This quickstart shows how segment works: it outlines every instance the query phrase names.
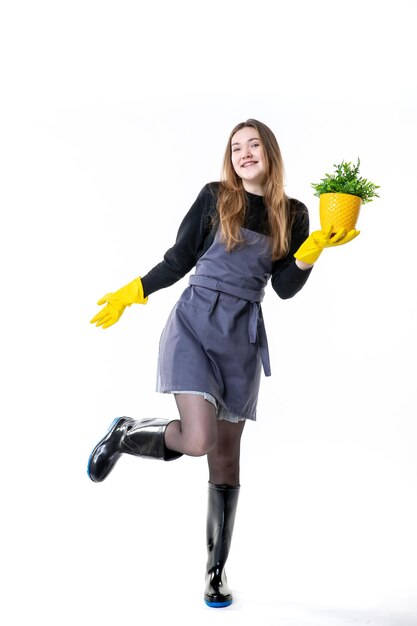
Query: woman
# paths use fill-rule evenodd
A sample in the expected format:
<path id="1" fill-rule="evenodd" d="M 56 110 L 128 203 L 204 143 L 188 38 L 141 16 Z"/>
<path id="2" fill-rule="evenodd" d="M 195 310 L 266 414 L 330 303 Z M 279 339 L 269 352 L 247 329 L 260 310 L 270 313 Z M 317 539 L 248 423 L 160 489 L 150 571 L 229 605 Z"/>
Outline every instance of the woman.
<path id="1" fill-rule="evenodd" d="M 269 354 L 261 307 L 265 287 L 269 279 L 279 298 L 291 298 L 302 288 L 323 248 L 346 243 L 357 235 L 358 231 L 336 233 L 316 231 L 309 236 L 308 210 L 301 202 L 287 197 L 284 190 L 282 157 L 275 136 L 267 126 L 256 120 L 250 119 L 237 125 L 230 134 L 224 158 L 222 181 L 205 185 L 180 226 L 175 245 L 167 251 L 162 262 L 141 278 L 137 278 L 118 291 L 106 295 L 97 304 L 106 306 L 90 321 L 105 329 L 118 321 L 125 308 L 133 303 L 146 304 L 149 295 L 178 281 L 195 267 L 195 273 L 189 277 L 189 284 L 172 311 L 161 336 L 158 369 L 158 392 L 174 393 L 180 420 L 117 418 L 89 457 L 88 474 L 95 483 L 104 480 L 122 453 L 173 461 L 184 454 L 194 456 L 207 455 L 209 471 L 209 490 L 207 524 L 208 559 L 204 600 L 211 607 L 227 607 L 233 600 L 227 583 L 225 565 L 230 547 L 239 492 L 240 442 L 246 419 L 255 420 L 261 371 L 270 376 Z"/>

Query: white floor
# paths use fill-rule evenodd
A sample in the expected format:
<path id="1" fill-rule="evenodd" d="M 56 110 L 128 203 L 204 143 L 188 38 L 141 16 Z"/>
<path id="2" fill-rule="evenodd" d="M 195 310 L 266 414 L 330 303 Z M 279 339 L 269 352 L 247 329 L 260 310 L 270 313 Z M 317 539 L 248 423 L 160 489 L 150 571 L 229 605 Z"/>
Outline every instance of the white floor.
<path id="1" fill-rule="evenodd" d="M 9 491 L 8 516 L 4 518 L 2 561 L 6 577 L 2 586 L 1 623 L 16 626 L 36 623 L 45 626 L 113 626 L 117 624 L 220 624 L 268 626 L 417 626 L 417 609 L 414 546 L 411 528 L 402 539 L 390 521 L 372 518 L 372 527 L 379 523 L 385 535 L 386 544 L 373 545 L 372 528 L 362 523 L 349 539 L 352 524 L 348 517 L 339 519 L 337 538 L 331 535 L 326 522 L 332 515 L 332 508 L 320 502 L 320 490 L 315 493 L 318 502 L 315 514 L 303 519 L 303 507 L 310 504 L 307 487 L 300 495 L 303 504 L 292 502 L 283 488 L 274 487 L 275 504 L 267 503 L 272 483 L 265 483 L 263 491 L 256 491 L 253 481 L 248 479 L 242 490 L 227 570 L 235 601 L 227 609 L 209 609 L 203 602 L 205 553 L 204 536 L 206 489 L 204 482 L 206 471 L 204 460 L 185 458 L 170 465 L 123 456 L 112 475 L 101 485 L 91 483 L 85 473 L 85 456 L 81 450 L 71 459 L 68 449 L 44 459 L 44 472 L 22 477 L 21 489 L 15 489 L 16 479 Z M 68 461 L 61 474 L 50 472 L 63 459 Z M 291 488 L 300 489 L 294 477 Z M 277 502 L 283 509 L 277 516 Z M 364 511 L 355 514 L 364 520 Z"/>

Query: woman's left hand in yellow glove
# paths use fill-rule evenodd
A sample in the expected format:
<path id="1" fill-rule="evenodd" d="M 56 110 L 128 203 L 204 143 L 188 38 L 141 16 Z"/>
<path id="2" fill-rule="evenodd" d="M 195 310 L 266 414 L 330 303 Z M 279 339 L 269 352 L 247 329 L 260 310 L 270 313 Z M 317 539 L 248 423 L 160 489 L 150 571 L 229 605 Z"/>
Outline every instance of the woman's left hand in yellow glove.
<path id="1" fill-rule="evenodd" d="M 134 303 L 142 304 L 146 304 L 149 299 L 144 297 L 144 293 L 140 276 L 128 284 L 115 292 L 108 293 L 97 302 L 98 306 L 107 303 L 92 319 L 89 323 L 94 323 L 97 327 L 101 326 L 104 328 L 108 328 L 119 320 L 126 307 Z"/>
<path id="2" fill-rule="evenodd" d="M 293 256 L 298 260 L 308 264 L 313 264 L 316 262 L 324 248 L 337 246 L 345 244 L 349 242 L 359 235 L 360 231 L 353 229 L 347 233 L 343 229 L 338 231 L 332 235 L 333 227 L 331 226 L 325 231 L 314 231 L 305 241 L 296 252 Z"/>

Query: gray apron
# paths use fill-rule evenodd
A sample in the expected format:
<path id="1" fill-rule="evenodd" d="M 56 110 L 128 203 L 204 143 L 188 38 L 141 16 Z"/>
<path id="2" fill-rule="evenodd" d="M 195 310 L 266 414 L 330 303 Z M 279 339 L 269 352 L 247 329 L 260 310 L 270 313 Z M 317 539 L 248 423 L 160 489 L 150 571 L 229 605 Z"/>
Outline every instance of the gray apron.
<path id="1" fill-rule="evenodd" d="M 189 284 L 172 310 L 161 336 L 159 353 L 157 390 L 161 392 L 192 391 L 210 393 L 227 411 L 244 418 L 256 420 L 256 410 L 262 365 L 266 376 L 271 375 L 267 341 L 261 307 L 265 287 L 271 275 L 272 263 L 268 237 L 243 228 L 245 244 L 228 253 L 217 232 L 214 243 L 197 262 L 194 275 L 189 276 Z"/>

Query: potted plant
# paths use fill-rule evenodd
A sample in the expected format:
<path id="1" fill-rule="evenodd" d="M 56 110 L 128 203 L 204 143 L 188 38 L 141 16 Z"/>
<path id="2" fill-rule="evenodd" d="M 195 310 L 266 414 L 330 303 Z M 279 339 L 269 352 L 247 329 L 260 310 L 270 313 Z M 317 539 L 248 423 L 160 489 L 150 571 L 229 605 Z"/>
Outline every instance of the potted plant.
<path id="1" fill-rule="evenodd" d="M 335 232 L 340 229 L 351 230 L 355 228 L 361 205 L 370 202 L 375 197 L 380 197 L 376 192 L 379 186 L 359 176 L 360 159 L 358 157 L 356 165 L 343 161 L 338 165 L 334 165 L 336 171 L 332 174 L 328 174 L 318 183 L 312 183 L 315 193 L 320 199 L 320 221 L 322 229 L 325 230 L 332 226 Z"/>

